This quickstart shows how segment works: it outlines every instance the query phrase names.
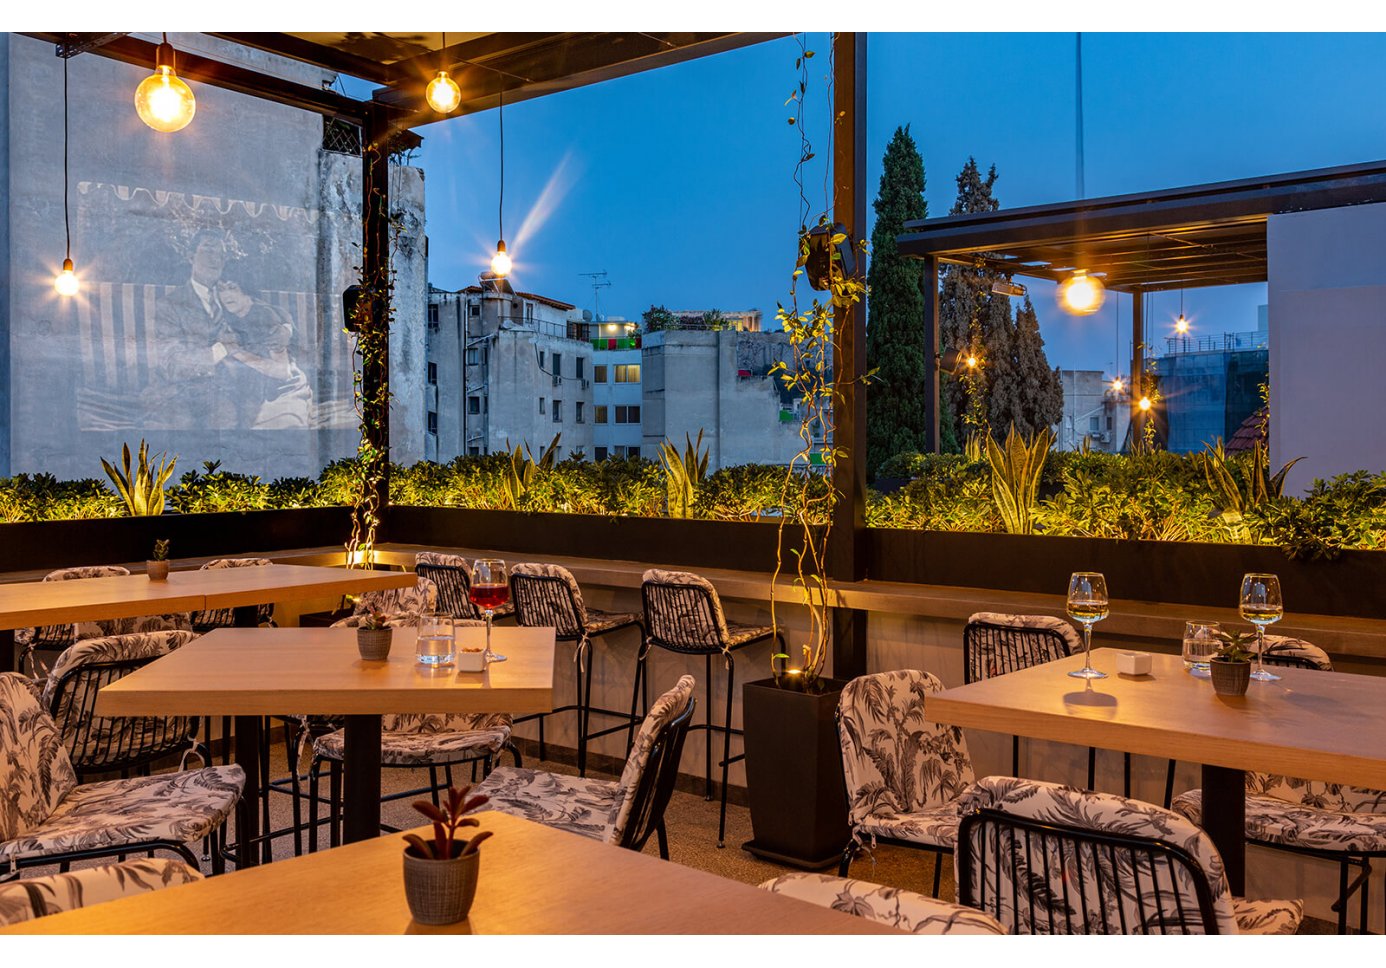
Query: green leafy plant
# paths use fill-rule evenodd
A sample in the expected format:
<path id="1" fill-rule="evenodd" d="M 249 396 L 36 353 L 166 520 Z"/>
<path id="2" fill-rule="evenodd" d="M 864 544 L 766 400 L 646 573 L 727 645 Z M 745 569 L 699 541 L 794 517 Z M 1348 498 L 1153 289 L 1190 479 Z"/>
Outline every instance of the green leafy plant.
<path id="1" fill-rule="evenodd" d="M 170 544 L 169 539 L 159 539 L 154 542 L 150 560 L 155 561 L 164 561 L 168 559 Z"/>
<path id="2" fill-rule="evenodd" d="M 1031 534 L 1034 530 L 1034 511 L 1041 475 L 1048 452 L 1054 441 L 1053 433 L 1047 429 L 1040 430 L 1027 440 L 1018 433 L 1012 424 L 1003 447 L 990 436 L 986 439 L 986 452 L 991 471 L 992 495 L 1006 531 L 1013 534 Z"/>
<path id="3" fill-rule="evenodd" d="M 359 616 L 357 628 L 362 630 L 377 631 L 389 628 L 388 617 L 385 612 L 377 609 L 372 609 Z"/>
<path id="4" fill-rule="evenodd" d="M 537 462 L 527 444 L 516 446 L 510 456 L 510 464 L 508 474 L 502 481 L 502 487 L 506 502 L 505 507 L 512 510 L 520 510 L 521 502 L 540 471 L 552 470 L 556 460 L 556 454 L 561 435 L 556 433 Z"/>
<path id="5" fill-rule="evenodd" d="M 492 835 L 491 831 L 481 831 L 469 838 L 457 836 L 461 828 L 479 826 L 479 821 L 466 815 L 488 802 L 490 797 L 483 795 L 468 796 L 471 788 L 468 784 L 459 788 L 449 787 L 444 807 L 435 806 L 432 802 L 424 800 L 415 801 L 411 806 L 433 823 L 433 838 L 430 842 L 416 834 L 406 834 L 404 838 L 408 846 L 407 850 L 415 856 L 425 859 L 444 860 L 458 858 L 476 852 L 482 842 Z"/>
<path id="6" fill-rule="evenodd" d="M 133 464 L 128 444 L 122 445 L 122 465 L 119 469 L 103 458 L 101 462 L 107 474 L 115 485 L 131 516 L 149 516 L 161 514 L 165 503 L 165 486 L 177 463 L 177 455 L 171 460 L 166 460 L 165 453 L 161 452 L 152 464 L 149 458 L 147 443 L 142 439 L 139 447 L 137 464 Z"/>
<path id="7" fill-rule="evenodd" d="M 701 428 L 696 443 L 686 434 L 686 444 L 682 453 L 668 440 L 660 444 L 660 462 L 665 472 L 668 516 L 674 518 L 692 518 L 698 489 L 706 477 L 710 450 L 702 446 L 703 434 Z"/>
<path id="8" fill-rule="evenodd" d="M 1218 629 L 1214 631 L 1215 637 L 1223 643 L 1212 655 L 1212 659 L 1225 662 L 1250 662 L 1254 657 L 1253 653 L 1244 648 L 1245 643 L 1256 640 L 1256 633 L 1252 631 L 1231 631 Z"/>

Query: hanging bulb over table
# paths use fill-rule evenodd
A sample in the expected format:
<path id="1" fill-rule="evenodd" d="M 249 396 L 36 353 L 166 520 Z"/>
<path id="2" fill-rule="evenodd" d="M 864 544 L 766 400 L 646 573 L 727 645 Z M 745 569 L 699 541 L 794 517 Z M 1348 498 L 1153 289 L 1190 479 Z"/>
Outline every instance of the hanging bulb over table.
<path id="1" fill-rule="evenodd" d="M 137 114 L 145 124 L 157 131 L 168 133 L 180 130 L 190 123 L 196 111 L 196 101 L 191 88 L 176 74 L 174 48 L 168 43 L 166 32 L 157 48 L 155 71 L 138 85 L 134 99 Z"/>
<path id="2" fill-rule="evenodd" d="M 459 106 L 462 94 L 458 85 L 440 63 L 437 73 L 427 86 L 425 94 L 427 103 L 435 111 L 441 114 L 450 114 Z M 445 56 L 447 47 L 446 40 L 446 32 L 442 36 L 440 59 Z"/>
<path id="3" fill-rule="evenodd" d="M 1065 280 L 1059 285 L 1057 293 L 1061 307 L 1076 315 L 1089 315 L 1098 311 L 1103 304 L 1105 297 L 1104 287 L 1099 279 L 1089 275 L 1084 270 L 1077 270 L 1070 278 Z"/>
<path id="4" fill-rule="evenodd" d="M 502 238 L 497 244 L 497 249 L 490 262 L 491 270 L 497 277 L 506 277 L 512 269 L 512 260 L 507 252 L 505 243 Z"/>
<path id="5" fill-rule="evenodd" d="M 62 269 L 54 279 L 54 288 L 59 295 L 66 297 L 75 296 L 79 289 L 79 282 L 75 274 L 73 261 L 69 258 L 64 260 Z"/>

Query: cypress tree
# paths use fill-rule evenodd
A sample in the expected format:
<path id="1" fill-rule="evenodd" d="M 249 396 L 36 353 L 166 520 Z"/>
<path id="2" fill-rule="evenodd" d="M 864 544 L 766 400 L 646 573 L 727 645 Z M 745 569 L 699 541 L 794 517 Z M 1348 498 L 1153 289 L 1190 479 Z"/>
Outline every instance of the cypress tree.
<path id="1" fill-rule="evenodd" d="M 924 367 L 933 365 L 924 348 L 924 276 L 922 263 L 899 256 L 896 241 L 906 221 L 927 217 L 924 164 L 907 126 L 897 129 L 886 150 L 877 199 L 873 202 L 877 220 L 872 233 L 867 302 L 867 366 L 877 372 L 867 390 L 867 469 L 873 477 L 883 462 L 897 453 L 924 450 L 927 415 L 923 391 Z"/>
<path id="2" fill-rule="evenodd" d="M 1058 368 L 1050 368 L 1034 307 L 1027 296 L 1016 314 L 1015 339 L 1015 369 L 1019 399 L 1016 423 L 1017 429 L 1028 434 L 1059 423 L 1063 413 L 1063 390 Z"/>

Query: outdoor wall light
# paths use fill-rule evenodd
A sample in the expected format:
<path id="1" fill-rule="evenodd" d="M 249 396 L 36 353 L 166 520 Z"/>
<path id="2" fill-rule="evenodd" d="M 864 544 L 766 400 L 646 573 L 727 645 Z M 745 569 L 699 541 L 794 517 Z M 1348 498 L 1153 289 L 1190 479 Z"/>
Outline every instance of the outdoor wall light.
<path id="1" fill-rule="evenodd" d="M 1139 401 L 1138 404 L 1139 409 L 1143 412 L 1148 412 L 1153 406 L 1152 402 L 1148 396 L 1142 396 Z"/>
<path id="2" fill-rule="evenodd" d="M 156 131 L 171 133 L 186 127 L 194 117 L 196 106 L 193 90 L 175 73 L 175 53 L 164 32 L 163 40 L 157 47 L 155 72 L 140 83 L 136 90 L 134 99 L 137 112 L 142 121 Z"/>
<path id="3" fill-rule="evenodd" d="M 961 369 L 975 370 L 982 362 L 973 350 L 962 350 L 955 348 L 950 348 L 939 354 L 936 361 L 939 369 L 943 372 L 950 374 L 955 374 Z"/>
<path id="4" fill-rule="evenodd" d="M 839 223 L 818 225 L 809 231 L 807 241 L 808 249 L 804 267 L 810 287 L 817 291 L 827 291 L 832 287 L 832 261 L 838 261 L 841 278 L 851 278 L 856 272 L 855 258 L 849 234 L 846 228 Z"/>
<path id="5" fill-rule="evenodd" d="M 1105 297 L 1104 288 L 1100 280 L 1082 270 L 1075 270 L 1074 275 L 1060 284 L 1057 293 L 1059 302 L 1062 308 L 1076 315 L 1089 315 L 1098 311 L 1103 304 Z"/>

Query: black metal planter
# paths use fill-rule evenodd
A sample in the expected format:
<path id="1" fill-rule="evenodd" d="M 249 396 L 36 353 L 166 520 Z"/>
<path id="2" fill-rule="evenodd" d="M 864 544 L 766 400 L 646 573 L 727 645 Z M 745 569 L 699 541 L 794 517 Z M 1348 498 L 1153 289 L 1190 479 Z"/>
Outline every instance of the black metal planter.
<path id="1" fill-rule="evenodd" d="M 772 678 L 748 683 L 743 692 L 745 763 L 753 836 L 742 848 L 764 859 L 809 871 L 836 866 L 849 836 L 845 786 L 835 714 L 845 680 L 823 680 L 824 691 L 814 694 L 778 687 Z"/>

